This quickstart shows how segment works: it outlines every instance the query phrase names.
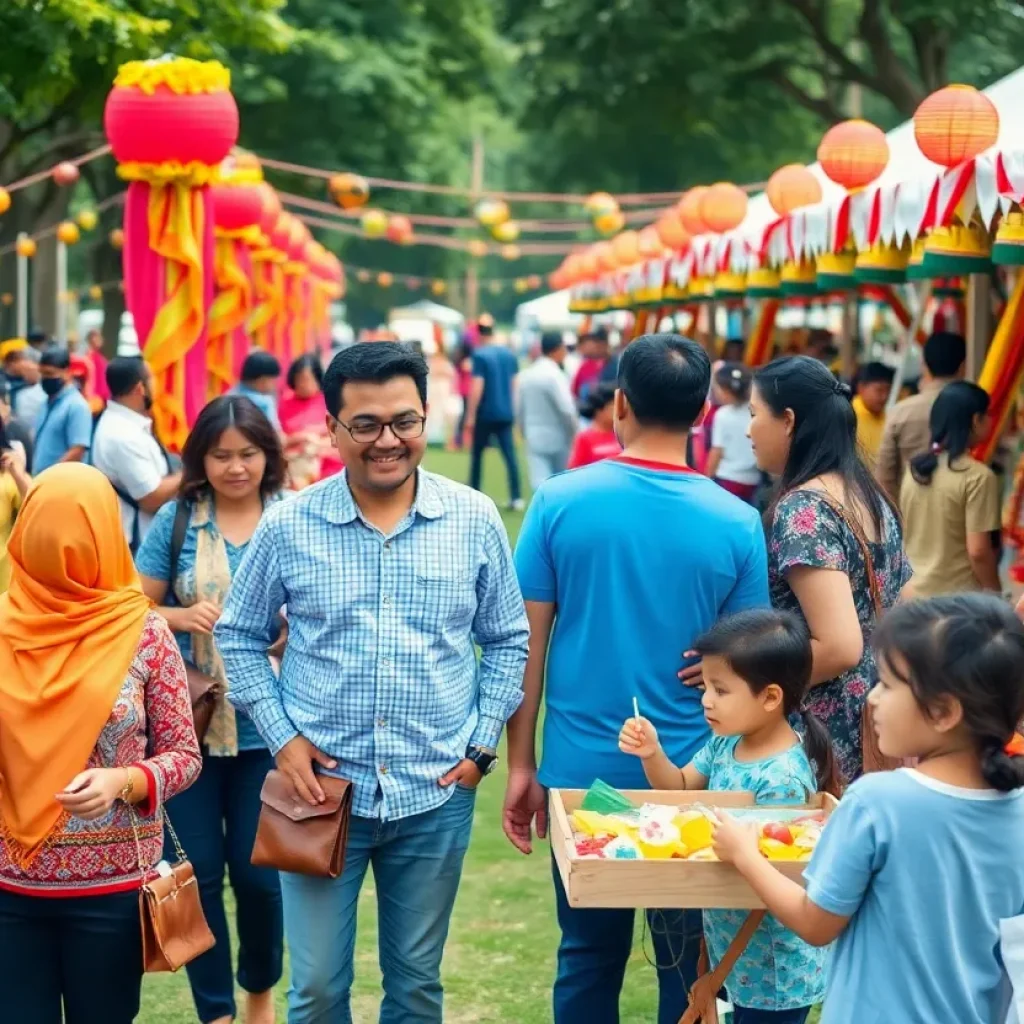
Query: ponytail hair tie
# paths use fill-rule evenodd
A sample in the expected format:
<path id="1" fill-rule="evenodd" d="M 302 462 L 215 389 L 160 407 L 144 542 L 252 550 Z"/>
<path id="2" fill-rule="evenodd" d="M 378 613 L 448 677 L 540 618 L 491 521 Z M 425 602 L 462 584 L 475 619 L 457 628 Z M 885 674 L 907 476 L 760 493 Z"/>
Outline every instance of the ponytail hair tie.
<path id="1" fill-rule="evenodd" d="M 937 442 L 933 442 L 930 447 L 930 451 L 934 454 L 938 454 L 942 451 L 942 447 L 941 443 Z"/>
<path id="2" fill-rule="evenodd" d="M 837 379 L 833 387 L 833 393 L 844 397 L 849 398 L 852 393 L 849 385 Z"/>

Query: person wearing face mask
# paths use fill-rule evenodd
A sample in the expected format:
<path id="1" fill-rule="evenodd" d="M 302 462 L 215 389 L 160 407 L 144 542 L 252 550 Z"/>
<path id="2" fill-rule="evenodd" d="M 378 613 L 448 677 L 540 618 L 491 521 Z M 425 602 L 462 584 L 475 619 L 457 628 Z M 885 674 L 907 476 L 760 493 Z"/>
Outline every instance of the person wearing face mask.
<path id="1" fill-rule="evenodd" d="M 154 515 L 165 504 L 173 498 L 180 484 L 181 474 L 171 470 L 166 452 L 154 435 L 152 420 L 149 414 L 152 403 L 151 370 L 141 357 L 117 357 L 107 366 L 106 383 L 112 397 L 105 410 L 97 419 L 93 434 L 90 460 L 110 481 L 119 497 L 125 535 L 134 556 L 149 529 Z"/>
<path id="2" fill-rule="evenodd" d="M 92 440 L 93 416 L 87 401 L 72 381 L 71 358 L 67 348 L 53 346 L 44 351 L 40 361 L 41 386 L 47 397 L 46 403 L 41 410 L 35 424 L 35 436 L 36 448 L 34 469 L 37 474 L 58 463 L 84 461 Z"/>

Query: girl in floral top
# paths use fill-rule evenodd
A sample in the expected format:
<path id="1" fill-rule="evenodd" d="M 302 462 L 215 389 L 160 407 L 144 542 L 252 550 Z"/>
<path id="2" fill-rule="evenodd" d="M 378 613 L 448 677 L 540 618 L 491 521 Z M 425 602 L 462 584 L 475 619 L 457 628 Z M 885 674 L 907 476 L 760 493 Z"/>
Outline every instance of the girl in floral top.
<path id="1" fill-rule="evenodd" d="M 797 355 L 770 363 L 755 373 L 752 393 L 750 434 L 759 468 L 778 478 L 778 491 L 766 514 L 771 600 L 776 607 L 801 613 L 811 633 L 814 661 L 807 707 L 829 727 L 840 768 L 849 782 L 863 772 L 861 723 L 867 694 L 877 681 L 877 670 L 869 641 L 880 606 L 883 611 L 896 603 L 911 577 L 900 521 L 891 501 L 870 475 L 856 447 L 856 423 L 848 388 L 815 359 Z M 866 543 L 876 585 L 873 589 L 861 539 Z"/>
<path id="2" fill-rule="evenodd" d="M 118 499 L 104 476 L 92 467 L 70 462 L 47 470 L 28 493 L 10 540 L 11 584 L 0 600 L 0 1002 L 4 1020 L 50 1024 L 66 1024 L 130 1024 L 138 1014 L 143 969 L 138 889 L 162 854 L 162 801 L 189 786 L 201 767 L 183 663 L 169 629 L 142 592 L 122 530 Z"/>

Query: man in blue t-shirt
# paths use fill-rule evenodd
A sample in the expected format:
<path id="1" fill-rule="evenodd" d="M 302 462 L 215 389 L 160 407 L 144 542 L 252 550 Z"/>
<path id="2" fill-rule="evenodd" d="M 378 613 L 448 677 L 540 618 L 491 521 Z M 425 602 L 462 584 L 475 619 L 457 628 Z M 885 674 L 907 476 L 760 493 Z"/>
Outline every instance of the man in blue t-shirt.
<path id="1" fill-rule="evenodd" d="M 33 470 L 35 475 L 60 462 L 84 461 L 92 440 L 93 418 L 89 405 L 72 381 L 69 352 L 66 348 L 54 346 L 44 351 L 40 361 L 41 385 L 47 397 L 47 401 L 38 414 L 35 424 L 35 452 Z"/>
<path id="2" fill-rule="evenodd" d="M 712 372 L 707 354 L 694 341 L 660 333 L 638 339 L 622 352 L 614 405 L 615 429 L 624 449 L 621 455 L 550 479 L 535 493 L 514 556 L 532 630 L 523 704 L 508 724 L 509 779 L 503 817 L 504 830 L 517 849 L 530 853 L 532 821 L 544 835 L 548 787 L 587 789 L 597 777 L 618 788 L 648 788 L 639 760 L 619 752 L 616 738 L 636 699 L 641 713 L 655 724 L 669 758 L 685 766 L 710 736 L 698 690 L 679 681 L 683 653 L 721 616 L 769 604 L 765 539 L 756 510 L 686 466 L 687 435 L 704 410 Z M 554 1024 L 606 1018 L 618 999 L 633 936 L 633 911 L 570 909 L 556 870 L 557 915 L 562 932 L 554 994 Z M 659 971 L 660 1022 L 677 1021 L 687 1008 L 687 990 L 695 978 L 701 925 L 699 912 L 649 911 L 658 964 L 679 964 Z M 536 769 L 536 734 L 542 695 L 546 700 L 540 771 Z"/>
<path id="3" fill-rule="evenodd" d="M 478 322 L 478 345 L 472 355 L 472 377 L 464 427 L 466 442 L 471 447 L 470 487 L 481 490 L 482 457 L 492 438 L 496 440 L 506 465 L 511 508 L 520 509 L 525 507 L 521 497 L 519 474 L 513 436 L 515 379 L 518 372 L 518 362 L 510 350 L 494 345 L 493 319 L 485 313 Z"/>

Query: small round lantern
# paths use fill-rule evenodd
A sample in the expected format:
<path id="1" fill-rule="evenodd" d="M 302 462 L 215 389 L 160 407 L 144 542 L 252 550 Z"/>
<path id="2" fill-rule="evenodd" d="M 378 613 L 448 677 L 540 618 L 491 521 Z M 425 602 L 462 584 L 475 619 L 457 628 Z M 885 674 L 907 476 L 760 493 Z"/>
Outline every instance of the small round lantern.
<path id="1" fill-rule="evenodd" d="M 382 271 L 377 276 L 377 284 L 382 288 L 389 288 L 394 282 L 394 277 L 390 272 Z"/>
<path id="2" fill-rule="evenodd" d="M 78 227 L 73 221 L 63 221 L 57 226 L 56 236 L 58 241 L 68 246 L 76 245 L 80 238 L 80 232 Z"/>
<path id="3" fill-rule="evenodd" d="M 604 214 L 613 213 L 618 213 L 620 208 L 617 199 L 607 192 L 595 192 L 588 197 L 584 205 L 587 212 L 595 220 Z"/>
<path id="4" fill-rule="evenodd" d="M 677 205 L 680 220 L 682 225 L 690 236 L 697 236 L 704 233 L 707 229 L 701 210 L 703 199 L 708 190 L 706 186 L 697 186 L 690 189 L 682 196 Z"/>
<path id="5" fill-rule="evenodd" d="M 98 285 L 92 285 L 88 290 L 88 295 L 91 300 L 96 301 L 102 300 L 103 294 L 102 288 Z"/>
<path id="6" fill-rule="evenodd" d="M 580 281 L 591 281 L 597 279 L 605 270 L 599 262 L 597 250 L 598 246 L 593 246 L 580 253 L 574 268 L 576 279 Z M 608 243 L 599 243 L 600 246 Z"/>
<path id="7" fill-rule="evenodd" d="M 98 217 L 95 211 L 89 209 L 81 211 L 77 216 L 76 220 L 80 228 L 85 231 L 92 231 L 96 226 L 98 222 Z"/>
<path id="8" fill-rule="evenodd" d="M 818 148 L 817 156 L 824 172 L 831 180 L 852 192 L 863 188 L 875 181 L 884 171 L 889 159 L 889 148 L 887 139 L 881 129 L 869 122 L 859 119 L 840 122 L 825 133 Z"/>
<path id="9" fill-rule="evenodd" d="M 0 215 L 4 214 L 11 208 L 11 198 L 9 192 L 0 186 Z"/>
<path id="10" fill-rule="evenodd" d="M 976 157 L 996 143 L 999 133 L 999 114 L 991 100 L 972 86 L 955 84 L 945 87 L 927 97 L 918 107 L 913 118 L 915 139 L 922 153 L 935 163 L 951 169 Z"/>
<path id="11" fill-rule="evenodd" d="M 366 283 L 370 282 L 372 275 L 370 271 L 366 269 L 359 269 L 356 273 L 357 282 Z"/>
<path id="12" fill-rule="evenodd" d="M 388 230 L 389 221 L 387 216 L 383 211 L 372 209 L 364 212 L 361 218 L 361 225 L 364 235 L 368 238 L 374 239 L 384 237 Z"/>
<path id="13" fill-rule="evenodd" d="M 58 186 L 65 187 L 71 186 L 77 182 L 80 176 L 79 168 L 73 163 L 64 161 L 58 164 L 52 170 L 51 175 L 54 181 Z"/>
<path id="14" fill-rule="evenodd" d="M 678 208 L 672 207 L 667 210 L 659 217 L 654 226 L 656 232 L 660 240 L 666 248 L 677 251 L 683 249 L 689 242 L 691 238 L 690 233 L 683 225 Z"/>
<path id="15" fill-rule="evenodd" d="M 386 236 L 389 241 L 396 244 L 407 245 L 413 241 L 413 226 L 411 220 L 403 214 L 393 214 L 388 221 Z"/>
<path id="16" fill-rule="evenodd" d="M 699 200 L 699 215 L 707 230 L 719 234 L 736 229 L 742 222 L 746 214 L 748 203 L 747 194 L 736 185 L 726 182 L 721 182 L 708 187 Z"/>
<path id="17" fill-rule="evenodd" d="M 328 188 L 336 203 L 342 208 L 347 210 L 360 208 L 366 204 L 370 196 L 370 186 L 366 179 L 359 175 L 348 172 L 336 175 L 329 179 Z"/>
<path id="18" fill-rule="evenodd" d="M 602 241 L 591 247 L 589 253 L 593 258 L 598 274 L 611 273 L 619 268 L 619 258 L 615 250 L 614 242 Z"/>
<path id="19" fill-rule="evenodd" d="M 238 137 L 240 115 L 230 89 L 230 72 L 218 62 L 168 57 L 127 63 L 120 67 L 104 108 L 104 126 L 121 178 L 129 182 L 124 215 L 124 267 L 127 301 L 144 355 L 152 370 L 155 387 L 154 417 L 159 435 L 170 448 L 180 450 L 190 426 L 207 400 L 207 313 L 214 294 L 214 218 L 209 186 Z"/>
<path id="20" fill-rule="evenodd" d="M 37 245 L 36 241 L 30 238 L 21 238 L 16 241 L 15 248 L 17 256 L 28 259 L 34 258 L 37 253 Z"/>
<path id="21" fill-rule="evenodd" d="M 638 232 L 629 230 L 621 233 L 612 240 L 611 245 L 618 267 L 623 268 L 632 266 L 640 260 L 639 239 Z"/>
<path id="22" fill-rule="evenodd" d="M 0 302 L 4 306 L 9 306 L 13 305 L 14 299 L 13 294 L 5 292 L 0 297 Z"/>
<path id="23" fill-rule="evenodd" d="M 115 228 L 110 231 L 108 235 L 108 240 L 111 247 L 117 250 L 123 249 L 125 237 L 123 229 L 119 228 Z"/>
<path id="24" fill-rule="evenodd" d="M 433 295 L 438 296 L 445 294 L 447 287 L 445 281 L 437 279 L 431 282 L 430 290 Z"/>
<path id="25" fill-rule="evenodd" d="M 498 242 L 505 244 L 513 243 L 518 240 L 520 233 L 520 228 L 518 222 L 511 220 L 507 220 L 494 226 L 491 231 L 492 237 Z"/>
<path id="26" fill-rule="evenodd" d="M 519 259 L 521 254 L 519 247 L 513 244 L 509 244 L 501 247 L 500 254 L 503 259 L 507 261 L 514 261 Z"/>
<path id="27" fill-rule="evenodd" d="M 518 294 L 522 294 L 529 290 L 529 286 L 527 280 L 524 278 L 517 278 L 514 282 L 514 291 Z"/>
<path id="28" fill-rule="evenodd" d="M 649 225 L 638 232 L 638 249 L 641 259 L 654 259 L 660 257 L 663 253 L 665 248 L 654 225 Z"/>
<path id="29" fill-rule="evenodd" d="M 479 239 L 473 239 L 468 242 L 467 250 L 472 257 L 479 259 L 486 257 L 489 250 L 487 244 Z"/>
<path id="30" fill-rule="evenodd" d="M 820 202 L 823 194 L 820 181 L 808 168 L 800 164 L 790 164 L 779 168 L 770 176 L 765 193 L 772 208 L 779 217 L 784 217 L 797 209 Z"/>
<path id="31" fill-rule="evenodd" d="M 474 211 L 477 221 L 484 227 L 493 228 L 509 219 L 510 211 L 507 203 L 499 199 L 484 199 L 477 203 Z"/>
<path id="32" fill-rule="evenodd" d="M 527 279 L 528 288 L 532 290 L 536 290 L 540 288 L 542 283 L 541 277 L 535 274 L 533 275 L 529 275 Z"/>

